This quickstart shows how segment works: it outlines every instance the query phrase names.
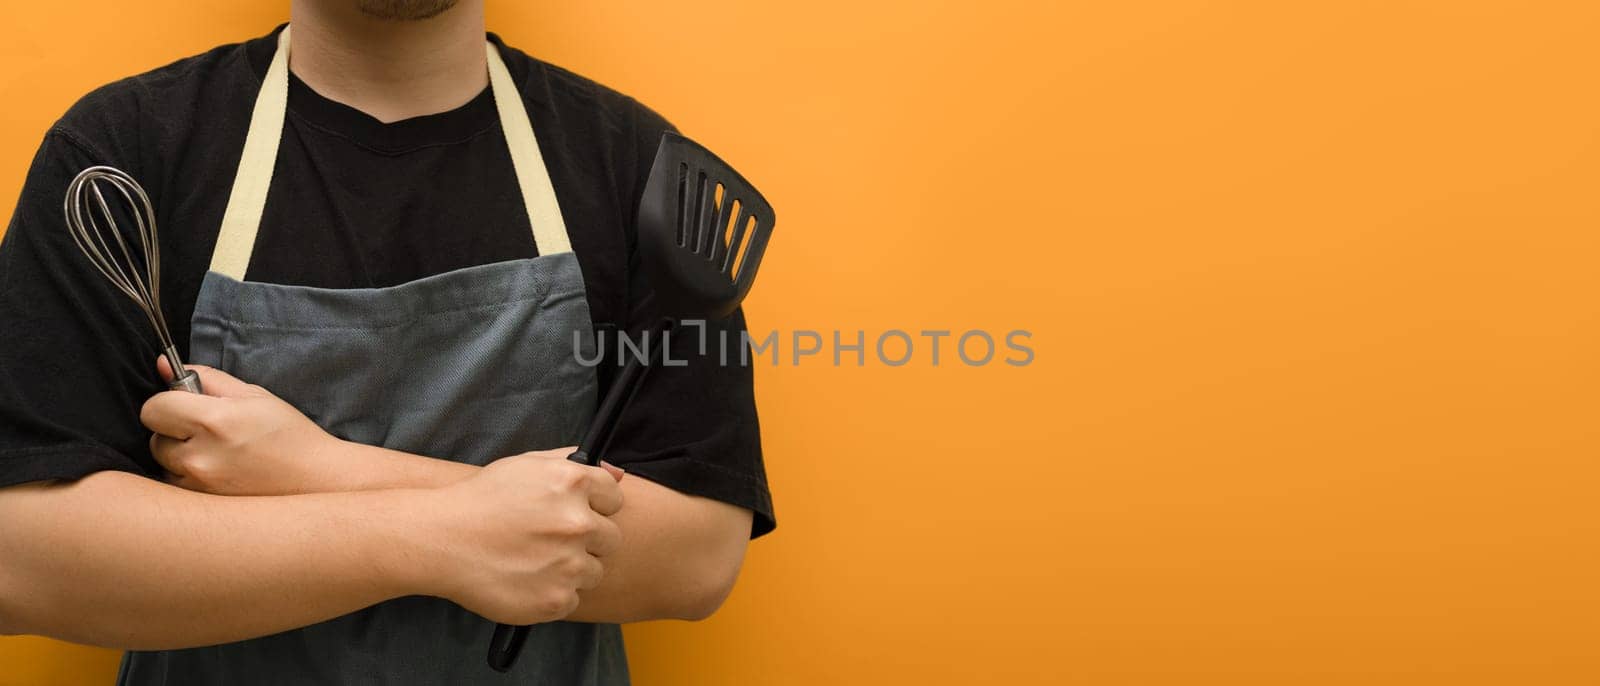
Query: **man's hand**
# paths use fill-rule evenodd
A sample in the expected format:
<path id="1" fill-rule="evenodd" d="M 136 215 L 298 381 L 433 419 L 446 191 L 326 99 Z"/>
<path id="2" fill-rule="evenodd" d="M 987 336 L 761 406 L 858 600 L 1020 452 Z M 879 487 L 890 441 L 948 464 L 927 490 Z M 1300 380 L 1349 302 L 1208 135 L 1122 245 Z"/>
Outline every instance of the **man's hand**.
<path id="1" fill-rule="evenodd" d="M 188 366 L 200 376 L 205 396 L 172 390 L 154 395 L 141 409 L 141 422 L 154 433 L 149 444 L 155 458 L 170 474 L 168 481 L 186 489 L 221 495 L 285 495 L 329 491 L 327 484 L 334 482 L 342 465 L 334 457 L 344 442 L 327 433 L 294 407 L 259 386 L 248 384 L 219 370 L 199 365 Z M 163 377 L 170 380 L 173 373 L 163 357 L 157 363 Z"/>
<path id="2" fill-rule="evenodd" d="M 522 454 L 496 461 L 464 481 L 432 491 L 440 500 L 431 537 L 443 554 L 428 557 L 445 561 L 442 568 L 418 570 L 423 587 L 495 622 L 520 625 L 560 620 L 579 606 L 579 591 L 596 587 L 604 575 L 601 559 L 621 548 L 622 533 L 611 517 L 622 509 L 623 497 L 616 474 L 565 460 L 572 448 Z"/>

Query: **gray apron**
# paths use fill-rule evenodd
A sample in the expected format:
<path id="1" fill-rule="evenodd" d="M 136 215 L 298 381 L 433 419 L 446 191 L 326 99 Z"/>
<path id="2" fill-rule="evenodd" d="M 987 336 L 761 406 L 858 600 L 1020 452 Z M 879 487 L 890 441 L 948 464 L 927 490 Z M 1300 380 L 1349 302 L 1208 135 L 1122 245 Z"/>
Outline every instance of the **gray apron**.
<path id="1" fill-rule="evenodd" d="M 243 281 L 272 176 L 287 98 L 288 27 L 284 29 L 257 102 L 210 270 L 204 277 L 193 316 L 190 358 L 270 389 L 339 438 L 480 465 L 520 452 L 575 444 L 595 405 L 595 374 L 576 360 L 573 332 L 592 357 L 593 335 L 582 278 L 526 110 L 494 45 L 487 48 L 491 85 L 540 257 L 467 268 L 387 288 L 325 289 Z M 629 678 L 618 625 L 550 622 L 533 628 L 520 661 L 505 675 L 491 670 L 484 661 L 494 624 L 443 599 L 408 596 L 302 629 L 231 644 L 185 650 L 126 653 L 118 683 L 131 685 L 496 684 L 626 684 Z"/>

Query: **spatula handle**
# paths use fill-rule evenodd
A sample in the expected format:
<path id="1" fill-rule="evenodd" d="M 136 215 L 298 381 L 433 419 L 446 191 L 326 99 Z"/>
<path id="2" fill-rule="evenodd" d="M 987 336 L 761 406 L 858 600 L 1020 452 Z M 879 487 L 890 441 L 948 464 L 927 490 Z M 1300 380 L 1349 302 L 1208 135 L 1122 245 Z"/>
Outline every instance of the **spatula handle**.
<path id="1" fill-rule="evenodd" d="M 589 466 L 598 466 L 601 457 L 613 434 L 625 407 L 636 392 L 645 374 L 647 366 L 638 355 L 629 359 L 603 399 L 589 428 L 577 449 L 568 459 Z"/>
<path id="2" fill-rule="evenodd" d="M 531 626 L 516 626 L 500 624 L 496 628 L 491 640 L 488 653 L 488 665 L 497 672 L 507 672 L 514 664 L 524 644 Z"/>

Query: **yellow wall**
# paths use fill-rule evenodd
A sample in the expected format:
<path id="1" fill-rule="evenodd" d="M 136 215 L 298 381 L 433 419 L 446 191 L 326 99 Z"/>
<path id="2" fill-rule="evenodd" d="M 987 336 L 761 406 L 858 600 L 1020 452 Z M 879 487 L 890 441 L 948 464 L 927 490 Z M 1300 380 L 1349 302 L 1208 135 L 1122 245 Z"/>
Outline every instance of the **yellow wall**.
<path id="1" fill-rule="evenodd" d="M 755 2 L 517 2 L 491 1 L 490 25 L 516 45 L 635 95 L 737 164 L 779 208 L 779 232 L 748 309 L 754 329 L 1031 329 L 1038 360 L 1028 367 L 911 364 L 834 369 L 816 360 L 757 372 L 768 463 L 782 524 L 754 547 L 734 598 L 711 622 L 630 627 L 630 649 L 640 684 L 1084 683 L 1088 684 L 1590 684 L 1600 682 L 1599 506 L 1600 390 L 1600 190 L 1599 9 L 1590 2 Z M 286 14 L 285 3 L 16 2 L 0 25 L 0 197 L 13 199 L 40 134 L 76 97 L 99 83 L 266 30 Z M 105 683 L 111 654 L 30 639 L 0 639 L 0 685 Z"/>

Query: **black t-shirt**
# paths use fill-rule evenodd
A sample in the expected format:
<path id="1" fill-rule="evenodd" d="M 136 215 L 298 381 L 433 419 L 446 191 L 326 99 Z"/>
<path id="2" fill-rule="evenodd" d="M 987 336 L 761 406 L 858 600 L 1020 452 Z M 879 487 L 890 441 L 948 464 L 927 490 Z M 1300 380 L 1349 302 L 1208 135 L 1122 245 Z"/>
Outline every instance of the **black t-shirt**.
<path id="1" fill-rule="evenodd" d="M 71 479 L 105 469 L 159 475 L 137 414 L 145 399 L 163 389 L 154 373 L 155 335 L 135 306 L 109 285 L 72 243 L 61 214 L 68 181 L 85 167 L 102 163 L 125 170 L 145 187 L 154 203 L 160 230 L 162 305 L 180 352 L 187 353 L 190 316 L 213 249 L 258 89 L 275 47 L 276 34 L 228 45 L 98 89 L 82 99 L 48 132 L 34 160 L 0 253 L 0 486 L 47 479 Z M 451 111 L 386 124 L 317 93 L 291 75 L 285 131 L 247 280 L 330 288 L 385 287 L 469 266 L 533 257 L 537 252 L 490 90 Z M 661 134 L 672 127 L 658 114 L 626 96 L 504 45 L 492 34 L 526 105 L 586 282 L 589 305 L 597 330 L 636 329 L 656 320 L 648 285 L 637 264 L 633 218 Z M 696 341 L 675 341 L 673 357 L 690 364 L 655 368 L 627 410 L 605 459 L 678 491 L 736 504 L 754 511 L 753 536 L 773 529 L 749 367 L 694 359 Z M 733 342 L 745 325 L 742 312 L 710 328 L 726 330 Z M 604 389 L 616 363 L 596 368 Z"/>

